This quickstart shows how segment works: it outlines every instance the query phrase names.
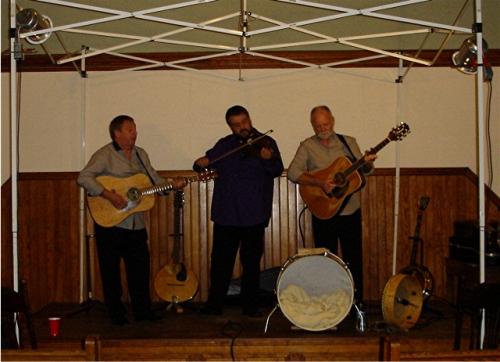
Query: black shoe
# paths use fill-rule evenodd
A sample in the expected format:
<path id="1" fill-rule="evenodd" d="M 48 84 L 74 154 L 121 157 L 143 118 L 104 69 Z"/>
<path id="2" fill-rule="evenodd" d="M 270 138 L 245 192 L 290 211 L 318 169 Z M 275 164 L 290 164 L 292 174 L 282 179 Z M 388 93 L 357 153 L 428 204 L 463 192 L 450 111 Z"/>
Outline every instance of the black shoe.
<path id="1" fill-rule="evenodd" d="M 207 315 L 221 315 L 223 314 L 222 309 L 221 307 L 217 307 L 205 305 L 200 311 L 200 313 Z"/>
<path id="2" fill-rule="evenodd" d="M 112 324 L 120 326 L 122 326 L 129 323 L 128 319 L 123 315 L 118 315 L 120 316 L 115 316 L 111 317 Z"/>

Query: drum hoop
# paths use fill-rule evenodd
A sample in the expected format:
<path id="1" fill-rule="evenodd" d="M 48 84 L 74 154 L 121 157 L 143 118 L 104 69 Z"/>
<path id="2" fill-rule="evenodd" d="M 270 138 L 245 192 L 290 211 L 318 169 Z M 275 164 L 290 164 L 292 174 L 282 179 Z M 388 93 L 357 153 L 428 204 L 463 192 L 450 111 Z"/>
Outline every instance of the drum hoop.
<path id="1" fill-rule="evenodd" d="M 288 258 L 286 262 L 283 265 L 278 276 L 275 288 L 275 292 L 278 305 L 287 319 L 299 328 L 312 331 L 320 331 L 334 327 L 343 321 L 350 311 L 350 307 L 354 304 L 354 288 L 355 290 L 354 280 L 350 271 L 346 263 L 338 256 L 328 251 L 316 254 L 305 254 L 307 255 L 296 254 Z M 279 294 L 281 281 L 287 270 L 293 263 L 304 258 L 312 257 L 313 256 L 321 256 L 325 257 L 339 265 L 345 274 L 350 285 L 349 296 L 349 307 L 341 314 L 341 318 L 338 318 L 337 322 L 325 328 L 311 328 L 298 325 L 283 309 L 282 302 Z"/>

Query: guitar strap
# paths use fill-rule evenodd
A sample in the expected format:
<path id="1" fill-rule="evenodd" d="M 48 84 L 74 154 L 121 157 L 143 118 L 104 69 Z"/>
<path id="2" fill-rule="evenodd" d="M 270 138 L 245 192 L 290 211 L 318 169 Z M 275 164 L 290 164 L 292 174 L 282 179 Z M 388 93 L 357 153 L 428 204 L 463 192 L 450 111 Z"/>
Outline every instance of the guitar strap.
<path id="1" fill-rule="evenodd" d="M 139 154 L 139 152 L 140 151 L 136 150 L 136 154 L 142 166 L 146 172 L 146 173 L 150 180 L 153 185 L 155 185 L 155 183 L 146 166 Z"/>
<path id="2" fill-rule="evenodd" d="M 342 142 L 349 152 L 351 156 L 351 162 L 355 162 L 357 160 L 348 144 L 345 138 L 342 134 L 337 134 L 337 135 L 341 142 Z"/>
<path id="3" fill-rule="evenodd" d="M 155 181 L 153 179 L 139 154 L 139 152 L 140 151 L 136 150 L 136 154 L 142 166 L 146 172 L 146 173 L 152 184 L 153 185 L 155 185 Z M 169 194 L 168 193 L 168 191 L 161 191 L 163 192 L 158 192 L 158 194 L 165 195 Z"/>
<path id="4" fill-rule="evenodd" d="M 353 163 L 357 160 L 347 142 L 345 138 L 342 134 L 337 134 L 337 135 L 341 142 L 342 142 L 349 152 L 351 156 L 346 155 Z M 352 194 L 345 198 L 342 204 L 338 210 L 336 215 L 340 215 L 340 214 L 348 203 L 350 199 L 352 196 Z"/>

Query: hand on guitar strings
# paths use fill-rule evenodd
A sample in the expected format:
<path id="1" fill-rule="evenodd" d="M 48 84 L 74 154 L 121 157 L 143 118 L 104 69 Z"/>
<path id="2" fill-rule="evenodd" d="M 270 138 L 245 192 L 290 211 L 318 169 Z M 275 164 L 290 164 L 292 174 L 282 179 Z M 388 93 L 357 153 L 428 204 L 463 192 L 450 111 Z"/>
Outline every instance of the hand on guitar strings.
<path id="1" fill-rule="evenodd" d="M 326 194 L 330 194 L 332 191 L 336 186 L 333 176 L 329 176 L 324 180 L 322 180 L 322 182 L 320 186 Z"/>
<path id="2" fill-rule="evenodd" d="M 127 200 L 113 189 L 111 190 L 104 189 L 100 196 L 101 196 L 111 202 L 111 203 L 116 209 L 120 210 L 126 207 L 128 204 Z"/>

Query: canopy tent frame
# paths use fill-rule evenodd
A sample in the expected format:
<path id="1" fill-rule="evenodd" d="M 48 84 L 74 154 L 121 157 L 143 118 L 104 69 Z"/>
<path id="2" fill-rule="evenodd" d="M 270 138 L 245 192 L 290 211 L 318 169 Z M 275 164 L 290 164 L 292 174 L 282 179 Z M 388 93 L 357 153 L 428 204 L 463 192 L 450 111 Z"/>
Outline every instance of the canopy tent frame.
<path id="1" fill-rule="evenodd" d="M 479 283 L 485 282 L 485 177 L 484 154 L 485 125 L 483 105 L 484 101 L 483 86 L 483 56 L 482 13 L 481 0 L 474 0 L 475 23 L 473 30 L 456 25 L 460 14 L 452 25 L 386 14 L 380 11 L 422 3 L 430 0 L 413 0 L 397 1 L 388 4 L 360 9 L 349 8 L 303 0 L 273 0 L 277 2 L 335 11 L 336 14 L 289 23 L 251 12 L 248 8 L 246 0 L 240 0 L 240 10 L 198 23 L 156 16 L 151 14 L 158 12 L 212 3 L 218 0 L 193 0 L 131 12 L 61 0 L 37 0 L 42 3 L 107 14 L 105 17 L 63 25 L 53 26 L 46 29 L 17 33 L 16 16 L 16 0 L 10 0 L 11 49 L 19 48 L 19 41 L 31 36 L 54 32 L 69 33 L 124 39 L 125 43 L 101 49 L 93 47 L 83 47 L 78 55 L 67 54 L 55 62 L 60 65 L 80 60 L 82 64 L 82 74 L 85 74 L 85 60 L 103 53 L 119 57 L 124 57 L 146 63 L 145 65 L 117 70 L 122 71 L 140 70 L 166 67 L 211 75 L 229 80 L 245 81 L 240 67 L 238 77 L 234 78 L 215 73 L 205 72 L 185 64 L 208 59 L 243 54 L 281 61 L 296 66 L 302 66 L 299 70 L 318 69 L 331 69 L 336 66 L 385 57 L 399 58 L 399 84 L 414 63 L 429 66 L 433 65 L 437 57 L 430 61 L 419 57 L 420 51 L 414 56 L 362 44 L 358 41 L 378 38 L 442 32 L 448 34 L 438 50 L 439 54 L 452 34 L 475 34 L 478 51 L 476 82 L 476 110 L 478 134 L 478 212 L 480 236 L 479 262 L 480 268 Z M 10 99 L 12 208 L 13 282 L 15 291 L 19 288 L 18 242 L 18 153 L 18 134 L 17 61 L 15 57 L 15 51 L 11 51 L 10 62 Z M 418 26 L 412 30 L 337 37 L 305 29 L 306 25 L 328 22 L 354 16 L 358 16 L 398 22 Z M 375 55 L 336 62 L 316 64 L 268 54 L 262 52 L 273 49 L 296 48 L 301 46 L 332 43 L 339 44 L 375 53 Z M 148 42 L 180 45 L 220 51 L 209 55 L 190 57 L 174 61 L 164 62 L 119 52 L 117 51 Z M 82 29 L 91 25 L 107 23 L 130 18 L 178 26 L 178 29 L 150 36 L 146 36 Z M 316 38 L 312 40 L 248 47 L 249 37 L 265 34 L 286 29 L 295 31 Z M 216 44 L 175 40 L 172 36 L 196 29 L 231 36 L 239 40 L 238 45 L 230 46 L 223 44 Z M 235 30 L 217 26 L 219 22 L 237 17 L 241 20 L 240 28 Z M 248 21 L 251 17 L 271 25 L 260 29 L 248 30 Z M 396 184 L 399 188 L 399 151 L 396 147 Z M 402 61 L 406 61 L 410 64 L 405 73 L 401 75 Z M 395 256 L 397 249 L 397 231 L 394 232 L 393 251 Z M 396 203 L 394 221 L 397 225 L 398 206 Z M 82 148 L 86 140 L 82 135 Z M 392 271 L 395 273 L 395 257 Z M 86 212 L 81 204 L 81 213 Z M 82 114 L 83 129 L 85 115 Z M 482 336 L 484 336 L 484 318 Z"/>

